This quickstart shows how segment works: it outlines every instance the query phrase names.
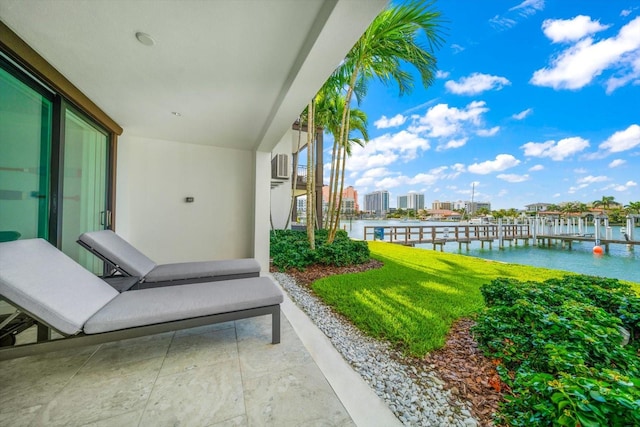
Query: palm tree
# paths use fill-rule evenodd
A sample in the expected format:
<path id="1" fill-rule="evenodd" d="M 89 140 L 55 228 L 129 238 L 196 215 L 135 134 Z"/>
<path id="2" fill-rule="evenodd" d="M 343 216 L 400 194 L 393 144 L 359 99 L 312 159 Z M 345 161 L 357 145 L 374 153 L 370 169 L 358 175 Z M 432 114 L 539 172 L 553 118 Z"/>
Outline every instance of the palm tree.
<path id="1" fill-rule="evenodd" d="M 340 192 L 338 193 L 340 170 L 344 170 L 344 166 L 347 156 L 351 154 L 351 147 L 353 143 L 363 146 L 368 140 L 367 117 L 363 110 L 352 109 L 349 122 L 350 128 L 358 131 L 362 134 L 364 141 L 359 138 L 349 137 L 346 146 L 340 143 L 339 139 L 341 126 L 340 122 L 346 101 L 345 97 L 336 86 L 341 80 L 334 77 L 327 81 L 317 96 L 316 119 L 316 124 L 325 128 L 334 138 L 329 189 L 328 212 L 324 222 L 324 228 L 329 229 L 335 219 L 332 214 L 334 210 L 341 211 L 336 202 L 337 195 L 340 194 L 339 200 L 341 205 L 344 173 L 340 182 Z M 356 95 L 359 99 L 363 93 L 362 88 L 356 88 Z"/>
<path id="2" fill-rule="evenodd" d="M 601 200 L 597 200 L 591 203 L 594 208 L 597 207 L 602 207 L 605 211 L 609 209 L 611 205 L 615 203 L 615 197 L 613 196 L 603 196 Z"/>
<path id="3" fill-rule="evenodd" d="M 640 201 L 636 201 L 638 202 L 630 202 L 629 204 L 625 205 L 625 207 L 629 213 L 633 213 L 640 214 Z"/>
<path id="4" fill-rule="evenodd" d="M 432 8 L 433 4 L 431 0 L 419 2 L 392 6 L 380 13 L 373 21 L 348 54 L 343 64 L 336 73 L 340 76 L 349 76 L 346 88 L 345 107 L 342 114 L 339 137 L 335 143 L 346 148 L 349 136 L 350 106 L 353 93 L 359 82 L 362 84 L 375 77 L 386 83 L 394 81 L 398 84 L 400 96 L 412 90 L 413 82 L 412 75 L 400 67 L 404 62 L 413 65 L 419 72 L 424 86 L 428 87 L 433 83 L 437 66 L 433 50 L 441 44 L 442 39 L 439 33 L 440 13 Z M 339 210 L 335 210 L 327 215 L 334 215 L 335 219 L 329 233 L 328 242 L 332 242 L 338 226 Z M 421 29 L 424 31 L 429 46 L 428 50 L 421 46 L 416 39 Z"/>
<path id="5" fill-rule="evenodd" d="M 337 193 L 338 197 L 338 202 L 335 210 L 337 213 L 336 218 L 339 217 L 342 206 L 342 200 L 344 188 L 344 182 L 346 167 L 346 158 L 351 155 L 351 151 L 354 144 L 363 147 L 369 140 L 367 128 L 367 117 L 365 112 L 359 109 L 351 109 L 349 116 L 349 129 L 350 129 L 346 144 L 340 146 L 342 153 L 342 160 L 340 182 L 340 188 Z M 358 131 L 362 135 L 362 139 L 351 136 L 352 130 Z M 338 221 L 335 221 L 333 225 L 334 229 L 334 235 L 338 225 Z"/>

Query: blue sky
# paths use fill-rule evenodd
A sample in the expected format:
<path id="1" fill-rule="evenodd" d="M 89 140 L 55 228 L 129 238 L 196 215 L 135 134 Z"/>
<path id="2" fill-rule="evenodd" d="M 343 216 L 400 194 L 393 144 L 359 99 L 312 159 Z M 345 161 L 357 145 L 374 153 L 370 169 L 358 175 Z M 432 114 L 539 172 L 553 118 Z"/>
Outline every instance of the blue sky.
<path id="1" fill-rule="evenodd" d="M 356 147 L 347 162 L 346 185 L 352 185 L 358 190 L 361 204 L 365 193 L 388 189 L 392 208 L 398 196 L 412 191 L 424 193 L 427 207 L 435 200 L 470 200 L 473 182 L 475 186 L 475 200 L 492 202 L 492 209 L 511 208 L 523 209 L 526 204 L 539 202 L 556 203 L 571 201 L 591 202 L 610 195 L 623 204 L 640 200 L 640 3 L 636 0 L 536 0 L 514 1 L 441 0 L 435 4 L 445 20 L 444 43 L 437 53 L 439 73 L 434 85 L 425 90 L 417 77 L 411 94 L 399 97 L 397 86 L 371 82 L 367 95 L 359 107 L 368 114 L 370 143 L 363 149 Z M 325 163 L 330 163 L 330 144 L 326 144 Z"/>

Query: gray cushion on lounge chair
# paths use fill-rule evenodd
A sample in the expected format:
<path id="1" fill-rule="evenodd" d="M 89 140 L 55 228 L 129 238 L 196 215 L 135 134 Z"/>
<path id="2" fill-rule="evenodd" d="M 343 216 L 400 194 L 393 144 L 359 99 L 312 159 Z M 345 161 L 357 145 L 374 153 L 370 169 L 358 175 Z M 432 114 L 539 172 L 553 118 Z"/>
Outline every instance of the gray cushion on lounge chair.
<path id="1" fill-rule="evenodd" d="M 283 301 L 282 293 L 271 279 L 265 277 L 179 285 L 168 287 L 159 287 L 130 291 L 120 294 L 86 322 L 83 332 L 90 334 L 105 332 L 196 317 L 279 304 Z"/>
<path id="2" fill-rule="evenodd" d="M 144 277 L 144 282 L 155 282 L 177 280 L 188 278 L 213 277 L 228 275 L 246 274 L 255 273 L 260 271 L 260 266 L 256 259 L 249 258 L 247 259 L 238 259 L 195 262 L 166 264 L 158 265 Z"/>
<path id="3" fill-rule="evenodd" d="M 179 281 L 187 281 L 210 277 L 235 276 L 258 276 L 261 268 L 257 260 L 251 258 L 165 264 L 158 265 L 135 248 L 111 230 L 101 230 L 83 233 L 78 240 L 104 258 L 115 264 L 127 274 L 140 277 L 142 282 L 151 284 L 160 282 Z"/>
<path id="4" fill-rule="evenodd" d="M 111 230 L 101 230 L 97 231 L 83 233 L 79 238 L 79 240 L 114 263 L 128 274 L 134 276 L 143 277 L 156 267 L 156 263 L 134 247 Z"/>
<path id="5" fill-rule="evenodd" d="M 42 238 L 0 243 L 0 294 L 11 302 L 63 333 L 71 335 L 80 332 L 86 321 L 119 294 L 116 290 L 88 271 Z"/>

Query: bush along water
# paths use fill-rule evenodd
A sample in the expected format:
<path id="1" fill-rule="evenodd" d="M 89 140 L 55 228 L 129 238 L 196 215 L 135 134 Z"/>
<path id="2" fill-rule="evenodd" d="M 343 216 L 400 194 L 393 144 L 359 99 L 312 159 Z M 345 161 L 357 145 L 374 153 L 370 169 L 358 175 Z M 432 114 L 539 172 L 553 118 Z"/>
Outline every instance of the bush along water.
<path id="1" fill-rule="evenodd" d="M 281 271 L 293 268 L 303 270 L 311 264 L 318 264 L 336 266 L 343 266 L 357 264 L 361 264 L 370 260 L 370 253 L 366 242 L 362 241 L 351 240 L 343 229 L 338 231 L 332 244 L 327 244 L 328 230 L 316 230 L 315 236 L 316 250 L 312 251 L 308 242 L 306 232 L 294 230 L 273 230 L 270 237 L 270 253 L 273 265 Z"/>
<path id="2" fill-rule="evenodd" d="M 541 283 L 499 278 L 481 288 L 487 307 L 479 317 L 474 332 L 480 345 L 488 356 L 494 359 L 502 379 L 511 388 L 498 416 L 498 422 L 515 426 L 640 426 L 640 298 L 626 285 L 612 279 L 583 276 L 566 276 L 561 279 L 551 279 Z"/>

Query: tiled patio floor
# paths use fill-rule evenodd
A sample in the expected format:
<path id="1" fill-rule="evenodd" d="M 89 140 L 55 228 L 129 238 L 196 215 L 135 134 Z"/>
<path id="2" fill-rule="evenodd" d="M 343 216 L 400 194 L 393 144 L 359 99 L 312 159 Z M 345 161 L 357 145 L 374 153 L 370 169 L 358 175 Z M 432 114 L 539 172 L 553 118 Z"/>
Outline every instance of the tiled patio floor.
<path id="1" fill-rule="evenodd" d="M 388 425 L 397 421 L 375 394 L 362 391 L 362 385 L 351 379 L 348 366 L 339 366 L 326 342 L 309 337 L 307 319 L 287 298 L 283 305 L 282 342 L 272 346 L 270 317 L 266 316 L 198 328 L 0 362 L 0 426 L 319 426 Z M 326 378 L 334 377 L 332 385 Z"/>

